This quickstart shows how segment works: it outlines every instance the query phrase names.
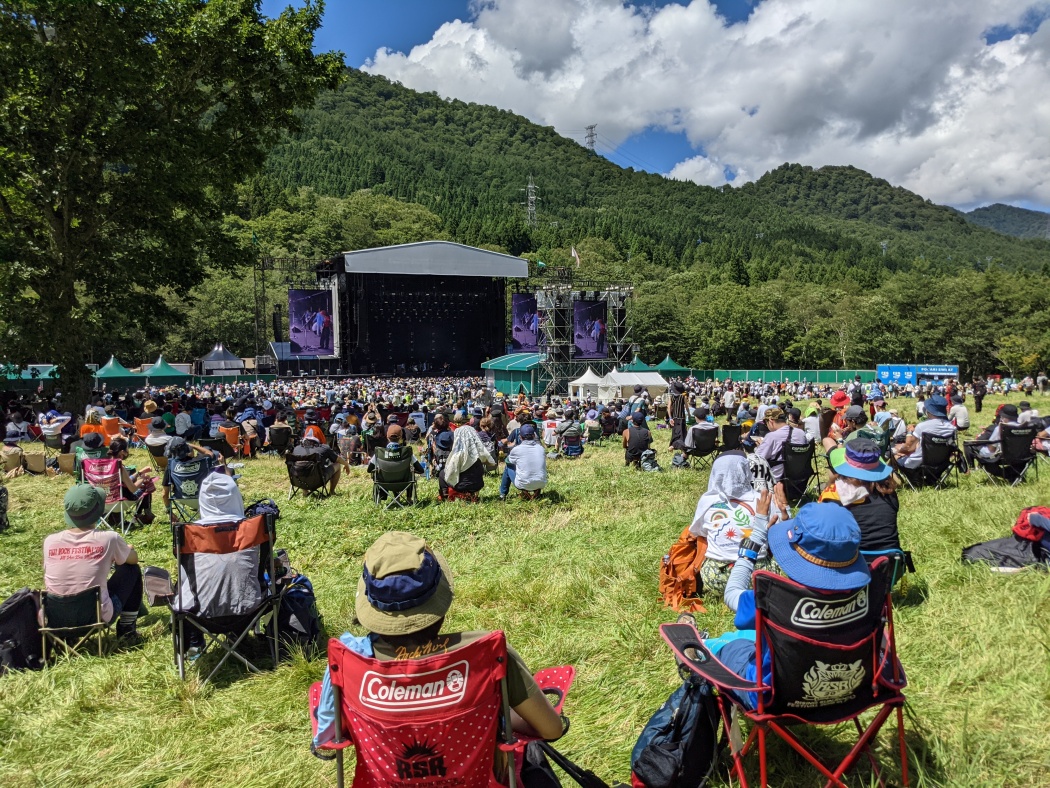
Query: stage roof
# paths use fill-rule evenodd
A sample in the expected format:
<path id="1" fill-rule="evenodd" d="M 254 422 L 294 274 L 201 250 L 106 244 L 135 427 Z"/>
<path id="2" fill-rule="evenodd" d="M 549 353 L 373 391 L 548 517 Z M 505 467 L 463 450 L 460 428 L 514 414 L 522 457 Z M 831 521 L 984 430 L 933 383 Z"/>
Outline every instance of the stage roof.
<path id="1" fill-rule="evenodd" d="M 482 363 L 481 368 L 502 371 L 530 371 L 539 367 L 543 359 L 543 354 L 537 353 L 517 353 L 502 356 Z"/>
<path id="2" fill-rule="evenodd" d="M 523 259 L 460 244 L 442 241 L 421 242 L 353 251 L 344 253 L 346 273 L 357 274 L 433 275 L 518 278 L 528 277 L 528 262 Z"/>

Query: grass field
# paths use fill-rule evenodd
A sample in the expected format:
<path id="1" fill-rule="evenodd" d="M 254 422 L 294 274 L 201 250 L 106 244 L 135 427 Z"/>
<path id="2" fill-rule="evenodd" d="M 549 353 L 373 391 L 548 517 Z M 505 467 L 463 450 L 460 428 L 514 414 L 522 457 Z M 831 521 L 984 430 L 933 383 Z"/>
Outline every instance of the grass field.
<path id="1" fill-rule="evenodd" d="M 676 617 L 657 600 L 657 564 L 691 516 L 707 472 L 670 469 L 666 431 L 656 431 L 664 474 L 644 474 L 624 469 L 619 447 L 590 447 L 581 461 L 551 463 L 551 497 L 540 502 L 498 501 L 492 479 L 479 505 L 435 504 L 436 482 L 421 487 L 425 503 L 407 512 L 381 512 L 371 503 L 369 478 L 357 468 L 333 499 L 287 501 L 284 464 L 269 458 L 249 463 L 240 482 L 246 501 L 272 496 L 280 502 L 279 542 L 314 583 L 329 635 L 351 628 L 355 585 L 366 546 L 387 529 L 409 530 L 424 536 L 446 554 L 455 577 L 456 597 L 447 626 L 453 629 L 501 628 L 533 668 L 572 662 L 579 674 L 566 706 L 574 725 L 560 747 L 608 781 L 629 779 L 629 752 L 646 720 L 677 684 L 674 662 L 657 634 L 657 625 Z M 1050 782 L 1050 578 L 1041 572 L 1004 577 L 960 563 L 960 550 L 970 544 L 1007 534 L 1019 509 L 1047 501 L 1050 469 L 1016 490 L 993 485 L 975 472 L 947 491 L 902 492 L 900 524 L 903 541 L 913 552 L 919 573 L 909 576 L 896 613 L 901 657 L 909 677 L 908 730 L 913 784 L 929 786 L 1038 786 Z M 60 662 L 45 671 L 0 678 L 0 786 L 215 786 L 334 785 L 334 768 L 311 757 L 305 693 L 324 669 L 324 659 L 297 659 L 256 677 L 232 667 L 204 689 L 193 679 L 181 684 L 174 666 L 167 618 L 159 608 L 139 624 L 147 641 L 140 649 Z M 62 528 L 61 503 L 69 478 L 22 477 L 9 482 L 12 526 L 0 536 L 0 596 L 41 584 L 41 542 L 49 532 Z M 154 525 L 129 535 L 143 562 L 173 568 L 168 529 L 160 515 Z M 770 778 L 773 785 L 818 785 L 797 757 L 779 747 Z M 699 625 L 719 634 L 732 624 L 721 600 L 710 599 Z M 826 729 L 809 738 L 817 748 L 842 748 L 836 731 Z M 871 774 L 862 769 L 852 784 L 868 785 Z M 989 398 L 982 416 L 989 418 L 1000 399 Z M 914 422 L 912 401 L 897 403 Z M 1050 397 L 1032 404 L 1050 414 Z M 883 731 L 881 750 L 891 747 L 889 731 Z"/>

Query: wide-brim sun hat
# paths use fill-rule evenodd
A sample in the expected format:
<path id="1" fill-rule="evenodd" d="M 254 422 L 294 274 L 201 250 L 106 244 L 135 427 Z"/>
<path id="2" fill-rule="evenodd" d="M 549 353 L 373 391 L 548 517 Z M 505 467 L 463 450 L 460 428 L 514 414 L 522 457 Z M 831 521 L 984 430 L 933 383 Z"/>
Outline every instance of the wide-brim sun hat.
<path id="1" fill-rule="evenodd" d="M 447 562 L 441 553 L 427 545 L 425 540 L 407 532 L 393 531 L 380 536 L 365 553 L 361 577 L 358 582 L 355 603 L 357 619 L 363 627 L 376 634 L 392 636 L 408 635 L 430 627 L 444 618 L 453 601 L 454 587 Z"/>
<path id="2" fill-rule="evenodd" d="M 872 441 L 859 437 L 849 441 L 843 447 L 832 450 L 829 455 L 829 462 L 835 473 L 841 476 L 867 481 L 881 481 L 889 477 L 893 472 L 891 467 L 881 459 L 881 453 L 877 444 Z"/>
<path id="3" fill-rule="evenodd" d="M 859 588 L 870 582 L 870 572 L 864 558 L 860 553 L 860 529 L 854 517 L 847 509 L 836 503 L 809 503 L 802 507 L 793 519 L 773 524 L 768 531 L 768 543 L 774 558 L 789 578 L 806 586 L 822 590 L 839 591 Z"/>
<path id="4" fill-rule="evenodd" d="M 948 401 L 943 396 L 935 395 L 928 398 L 925 403 L 925 412 L 929 415 L 942 418 L 947 418 Z"/>

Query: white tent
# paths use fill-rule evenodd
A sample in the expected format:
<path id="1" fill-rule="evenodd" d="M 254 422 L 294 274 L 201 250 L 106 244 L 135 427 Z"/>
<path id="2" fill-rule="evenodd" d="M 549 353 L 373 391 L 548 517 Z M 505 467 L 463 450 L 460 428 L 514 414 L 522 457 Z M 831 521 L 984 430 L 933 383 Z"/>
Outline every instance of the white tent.
<path id="1" fill-rule="evenodd" d="M 598 375 L 588 366 L 585 373 L 580 377 L 574 380 L 569 383 L 569 398 L 582 398 L 590 396 L 598 396 L 603 379 Z"/>
<path id="2" fill-rule="evenodd" d="M 666 394 L 668 387 L 666 380 L 657 372 L 620 372 L 614 371 L 609 373 L 603 378 L 599 387 L 599 396 L 604 402 L 617 398 L 626 398 L 633 395 L 635 385 L 642 385 L 648 392 L 651 398 Z"/>

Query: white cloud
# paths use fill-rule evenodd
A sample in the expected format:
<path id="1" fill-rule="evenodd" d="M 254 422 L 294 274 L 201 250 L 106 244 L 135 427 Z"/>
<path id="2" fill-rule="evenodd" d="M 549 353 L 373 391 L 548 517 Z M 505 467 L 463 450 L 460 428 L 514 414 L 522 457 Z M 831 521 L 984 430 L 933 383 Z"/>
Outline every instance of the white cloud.
<path id="1" fill-rule="evenodd" d="M 479 0 L 473 22 L 448 22 L 408 54 L 380 50 L 365 68 L 414 88 L 510 109 L 580 140 L 582 127 L 592 122 L 615 144 L 652 126 L 682 132 L 705 155 L 680 162 L 668 174 L 713 185 L 723 182 L 724 167 L 738 173 L 737 184 L 789 160 L 811 165 L 852 164 L 938 202 L 960 205 L 1025 200 L 1050 205 L 1050 104 L 1042 99 L 1050 79 L 1050 20 L 1031 32 L 986 46 L 984 32 L 999 25 L 1017 26 L 1050 16 L 1050 3 L 1019 0 L 969 0 L 849 2 L 838 0 L 764 0 L 746 22 L 728 25 L 707 0 L 656 9 L 627 6 L 613 0 Z"/>

